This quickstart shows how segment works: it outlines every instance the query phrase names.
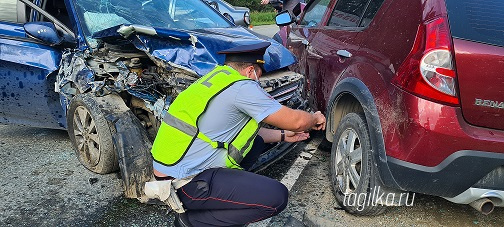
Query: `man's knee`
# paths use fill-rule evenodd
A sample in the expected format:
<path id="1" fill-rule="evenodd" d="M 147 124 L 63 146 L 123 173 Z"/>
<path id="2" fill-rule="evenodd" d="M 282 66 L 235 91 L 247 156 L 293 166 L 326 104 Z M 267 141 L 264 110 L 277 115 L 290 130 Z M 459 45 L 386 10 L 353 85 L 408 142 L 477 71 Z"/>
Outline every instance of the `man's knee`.
<path id="1" fill-rule="evenodd" d="M 271 196 L 271 203 L 270 205 L 276 209 L 275 213 L 274 215 L 278 214 L 286 208 L 288 201 L 288 190 L 285 185 L 277 181 L 275 181 L 275 182 L 271 187 L 271 191 L 267 193 Z"/>

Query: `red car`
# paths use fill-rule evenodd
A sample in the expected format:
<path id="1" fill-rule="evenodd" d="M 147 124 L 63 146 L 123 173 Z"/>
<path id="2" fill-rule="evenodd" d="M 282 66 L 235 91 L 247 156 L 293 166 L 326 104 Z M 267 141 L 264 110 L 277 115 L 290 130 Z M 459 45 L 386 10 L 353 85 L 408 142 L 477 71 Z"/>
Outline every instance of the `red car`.
<path id="1" fill-rule="evenodd" d="M 504 21 L 504 0 L 312 0 L 297 18 L 283 12 L 277 16 L 277 24 L 286 25 L 295 21 L 287 30 L 288 34 L 280 34 L 275 37 L 288 37 L 280 41 L 296 55 L 299 61 L 294 69 L 307 77 L 312 106 L 326 114 L 328 120 L 326 138 L 332 142 L 331 173 L 336 198 L 348 212 L 363 215 L 378 214 L 385 209 L 380 205 L 405 204 L 404 198 L 398 200 L 402 192 L 408 191 L 440 196 L 456 203 L 469 204 L 484 213 L 490 213 L 495 206 L 504 206 Z M 389 203 L 375 196 L 377 188 L 387 195 L 397 195 Z M 367 203 L 348 204 L 349 195 L 368 198 Z"/>

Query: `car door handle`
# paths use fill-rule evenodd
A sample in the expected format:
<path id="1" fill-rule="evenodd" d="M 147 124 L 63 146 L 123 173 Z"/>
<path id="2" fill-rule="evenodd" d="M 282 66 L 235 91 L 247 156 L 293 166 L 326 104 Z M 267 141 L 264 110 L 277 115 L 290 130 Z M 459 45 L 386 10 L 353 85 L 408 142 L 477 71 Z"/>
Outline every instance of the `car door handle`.
<path id="1" fill-rule="evenodd" d="M 342 57 L 349 58 L 353 57 L 352 56 L 352 55 L 349 51 L 345 50 L 338 50 L 336 54 Z"/>

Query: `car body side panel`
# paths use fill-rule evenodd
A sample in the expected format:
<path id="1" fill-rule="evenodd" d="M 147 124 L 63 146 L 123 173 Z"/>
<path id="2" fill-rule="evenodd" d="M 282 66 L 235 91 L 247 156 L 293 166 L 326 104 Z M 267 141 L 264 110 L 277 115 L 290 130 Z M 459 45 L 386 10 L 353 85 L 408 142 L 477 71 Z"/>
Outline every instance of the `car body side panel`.
<path id="1" fill-rule="evenodd" d="M 320 45 L 319 49 L 327 55 L 322 59 L 323 63 L 320 67 L 324 71 L 313 75 L 309 73 L 310 78 L 317 77 L 319 82 L 311 81 L 312 87 L 318 86 L 317 91 L 312 91 L 312 95 L 317 96 L 317 105 L 319 109 L 326 111 L 329 116 L 331 110 L 325 110 L 325 107 L 332 104 L 326 102 L 331 102 L 330 97 L 337 94 L 332 94 L 335 88 L 340 81 L 347 77 L 357 77 L 367 85 L 376 99 L 375 102 L 379 104 L 378 108 L 381 112 L 387 108 L 383 106 L 392 98 L 387 97 L 387 83 L 395 74 L 394 67 L 391 63 L 390 56 L 385 55 L 380 48 L 386 40 L 387 32 L 380 32 L 382 28 L 378 22 L 384 18 L 387 18 L 387 11 L 392 1 L 385 1 L 377 13 L 369 27 L 363 28 L 349 28 L 325 27 L 321 36 L 325 38 L 324 45 Z M 338 50 L 346 50 L 352 54 L 352 58 L 347 58 L 341 57 L 336 54 Z M 370 46 L 362 42 L 372 34 L 374 38 Z M 403 55 L 407 55 L 408 50 L 402 50 Z M 396 66 L 402 62 L 397 61 Z M 375 35 L 378 31 L 380 35 Z M 400 39 L 403 37 L 398 37 L 395 39 Z M 336 130 L 331 128 L 330 130 Z"/>
<path id="2" fill-rule="evenodd" d="M 6 22 L 1 22 L 0 24 L 0 28 L 1 34 L 0 32 L 0 37 L 12 37 L 25 38 L 25 33 L 23 27 L 18 24 Z"/>
<path id="3" fill-rule="evenodd" d="M 51 73 L 57 70 L 61 56 L 60 51 L 37 42 L 29 38 L 21 38 L 19 34 L 24 28 L 20 25 L 12 25 L 15 36 L 0 36 L 0 123 L 6 123 L 22 125 L 28 125 L 49 128 L 64 128 L 65 115 L 59 103 L 59 97 L 58 93 L 54 92 L 54 77 L 47 78 Z M 12 34 L 1 29 L 0 34 Z"/>
<path id="4" fill-rule="evenodd" d="M 330 9 L 335 5 L 335 1 L 328 2 L 328 4 L 318 25 L 312 27 L 303 25 L 293 24 L 287 28 L 285 26 L 279 34 L 283 40 L 282 42 L 293 54 L 299 58 L 297 64 L 290 66 L 291 70 L 298 72 L 306 76 L 307 80 L 307 90 L 309 94 L 310 106 L 324 111 L 324 108 L 317 102 L 324 101 L 320 97 L 315 95 L 320 86 L 316 83 L 319 83 L 322 77 L 318 74 L 320 63 L 324 58 L 318 53 L 321 46 L 318 39 L 314 39 L 320 31 L 322 31 L 330 15 Z M 309 9 L 316 2 L 312 2 L 302 9 Z M 303 21 L 305 14 L 303 13 L 300 19 L 297 23 Z M 282 33 L 284 33 L 284 37 L 282 37 Z"/>
<path id="5" fill-rule="evenodd" d="M 360 44 L 362 50 L 363 58 L 372 59 L 376 63 L 386 67 L 387 71 L 393 72 L 387 75 L 386 81 L 391 81 L 397 70 L 401 65 L 406 57 L 410 52 L 414 42 L 418 26 L 421 20 L 421 13 L 416 10 L 421 7 L 421 0 L 416 0 L 412 1 L 406 0 L 396 0 L 392 1 L 385 1 L 380 9 L 371 23 L 366 29 L 359 33 L 358 38 L 365 41 Z M 389 31 L 401 31 L 401 33 L 391 35 Z M 401 7 L 401 11 L 395 10 Z"/>
<path id="6" fill-rule="evenodd" d="M 366 59 L 367 63 L 375 68 L 380 72 L 378 77 L 372 75 L 361 75 L 371 79 L 375 77 L 375 81 L 366 81 L 366 83 L 373 94 L 382 93 L 376 96 L 376 101 L 382 125 L 387 154 L 394 156 L 402 152 L 408 152 L 409 147 L 403 146 L 404 141 L 400 137 L 404 132 L 403 127 L 396 127 L 408 125 L 408 115 L 402 110 L 409 109 L 403 102 L 402 97 L 395 87 L 391 83 L 394 76 L 413 46 L 418 28 L 423 16 L 418 10 L 422 7 L 422 1 L 395 0 L 393 1 L 385 1 L 384 3 L 369 26 L 362 32 L 358 34 L 359 39 L 366 40 L 360 44 L 361 47 L 358 58 Z M 390 31 L 401 31 L 401 33 L 390 35 Z M 379 84 L 376 77 L 383 81 Z M 401 11 L 395 10 L 401 7 Z M 372 40 L 365 37 L 373 37 Z M 382 92 L 387 90 L 387 94 Z"/>
<path id="7" fill-rule="evenodd" d="M 289 50 L 296 56 L 299 58 L 297 64 L 291 65 L 290 68 L 291 70 L 296 71 L 302 74 L 306 75 L 307 71 L 306 56 L 305 57 L 306 52 L 304 51 L 306 47 L 304 43 L 309 35 L 310 30 L 306 29 L 298 29 L 294 27 L 288 34 L 287 32 L 287 38 L 284 43 Z"/>
<path id="8" fill-rule="evenodd" d="M 309 70 L 307 75 L 310 82 L 310 87 L 311 95 L 317 97 L 321 97 L 317 103 L 318 110 L 324 111 L 334 86 L 340 79 L 342 74 L 350 66 L 356 63 L 358 58 L 352 57 L 348 58 L 339 56 L 336 53 L 341 50 L 347 51 L 353 55 L 357 54 L 359 47 L 359 41 L 355 39 L 357 33 L 354 31 L 348 31 L 332 29 L 328 28 L 317 32 L 306 49 L 307 62 Z"/>

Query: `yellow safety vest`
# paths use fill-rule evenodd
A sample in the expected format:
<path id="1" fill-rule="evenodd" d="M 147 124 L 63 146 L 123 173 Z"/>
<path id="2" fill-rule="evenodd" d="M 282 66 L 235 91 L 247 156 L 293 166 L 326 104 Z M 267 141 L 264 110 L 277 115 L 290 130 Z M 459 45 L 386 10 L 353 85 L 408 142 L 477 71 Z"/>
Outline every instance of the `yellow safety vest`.
<path id="1" fill-rule="evenodd" d="M 210 144 L 214 148 L 225 148 L 228 152 L 226 166 L 229 168 L 236 168 L 241 169 L 239 164 L 252 147 L 255 138 L 259 129 L 258 123 L 251 117 L 235 137 L 229 143 L 218 141 L 213 141 L 205 135 L 199 130 L 198 123 L 199 119 L 205 112 L 212 99 L 236 82 L 250 79 L 239 74 L 238 72 L 227 66 L 219 66 L 206 75 L 200 78 L 179 94 L 170 107 L 162 122 L 154 142 L 151 152 L 154 160 L 167 166 L 172 166 L 181 161 L 190 148 L 196 138 L 198 138 Z"/>

